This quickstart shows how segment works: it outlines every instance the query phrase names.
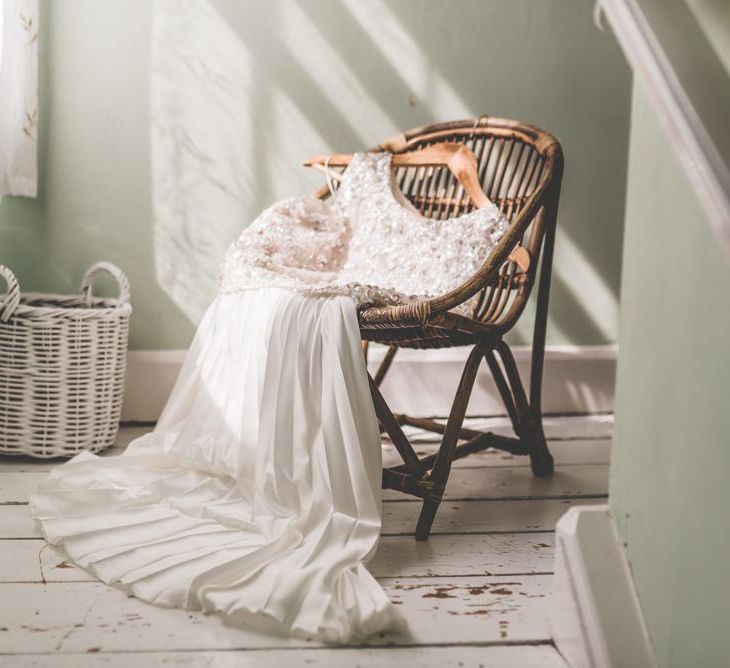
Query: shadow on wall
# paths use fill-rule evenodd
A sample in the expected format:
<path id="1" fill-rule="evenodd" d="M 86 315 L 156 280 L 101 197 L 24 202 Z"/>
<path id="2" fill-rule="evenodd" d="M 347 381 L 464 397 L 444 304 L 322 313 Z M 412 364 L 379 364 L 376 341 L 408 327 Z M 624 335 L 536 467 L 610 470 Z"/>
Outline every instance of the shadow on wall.
<path id="1" fill-rule="evenodd" d="M 297 167 L 299 159 L 313 152 L 361 149 L 401 130 L 427 123 L 488 113 L 519 118 L 546 127 L 562 140 L 567 158 L 550 327 L 551 342 L 601 343 L 615 340 L 622 230 L 630 77 L 615 46 L 592 29 L 590 8 L 563 0 L 537 3 L 509 0 L 439 2 L 422 0 L 319 2 L 315 0 L 259 3 L 234 0 L 190 0 L 184 4 L 157 1 L 152 39 L 151 110 L 152 188 L 156 274 L 162 288 L 194 323 L 215 293 L 214 268 L 232 239 L 266 206 L 277 199 L 311 191 L 322 179 Z M 518 342 L 530 341 L 529 317 L 515 334 Z M 568 33 L 565 22 L 568 13 L 581 29 Z M 605 67 L 605 59 L 612 59 L 616 66 Z"/>

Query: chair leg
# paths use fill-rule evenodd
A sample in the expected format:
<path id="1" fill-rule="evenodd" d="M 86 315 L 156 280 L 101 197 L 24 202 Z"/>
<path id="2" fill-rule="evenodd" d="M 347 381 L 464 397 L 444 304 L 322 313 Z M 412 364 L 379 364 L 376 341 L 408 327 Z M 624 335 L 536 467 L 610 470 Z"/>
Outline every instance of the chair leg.
<path id="1" fill-rule="evenodd" d="M 539 407 L 529 405 L 513 355 L 508 345 L 502 341 L 496 347 L 502 361 L 513 400 L 514 410 L 517 416 L 517 422 L 516 433 L 524 445 L 526 451 L 530 458 L 533 474 L 537 477 L 544 477 L 553 473 L 554 467 L 553 458 L 548 448 L 542 424 L 542 415 Z"/>
<path id="2" fill-rule="evenodd" d="M 371 395 L 377 418 L 381 426 L 381 430 L 386 432 L 399 453 L 408 471 L 413 475 L 418 475 L 421 471 L 420 462 L 408 439 L 405 435 L 372 377 L 368 373 L 368 378 L 370 386 Z"/>
<path id="3" fill-rule="evenodd" d="M 425 541 L 429 537 L 432 525 L 441 502 L 441 497 L 433 497 L 429 496 L 424 499 L 422 508 L 417 523 L 415 537 L 417 541 Z"/>
<path id="4" fill-rule="evenodd" d="M 551 188 L 552 192 L 546 211 L 546 227 L 542 253 L 541 272 L 538 290 L 533 338 L 530 383 L 530 429 L 532 436 L 532 446 L 530 452 L 531 465 L 534 476 L 543 477 L 552 474 L 554 467 L 553 459 L 548 449 L 543 427 L 541 402 L 548 306 L 555 238 L 555 227 L 562 171 L 559 167 L 557 178 Z"/>
<path id="5" fill-rule="evenodd" d="M 447 483 L 461 429 L 478 370 L 485 351 L 483 345 L 476 345 L 472 351 L 465 365 L 459 385 L 451 409 L 442 441 L 429 478 L 433 484 L 436 492 L 427 496 L 424 500 L 423 505 L 416 528 L 416 540 L 421 541 L 428 539 L 434 519 L 442 498 L 443 491 Z"/>
<path id="6" fill-rule="evenodd" d="M 545 436 L 542 428 L 542 424 L 539 424 L 532 445 L 530 453 L 531 468 L 533 473 L 536 477 L 545 477 L 552 474 L 554 470 L 554 460 L 548 448 Z"/>
<path id="7" fill-rule="evenodd" d="M 379 387 L 385 377 L 398 350 L 397 346 L 391 345 L 388 349 L 378 369 L 374 378 L 375 385 Z"/>
<path id="8" fill-rule="evenodd" d="M 515 400 L 513 391 L 507 378 L 498 361 L 494 350 L 488 350 L 484 356 L 503 403 L 506 409 L 514 431 L 517 434 L 519 430 L 522 417 L 520 413 L 522 407 L 518 406 Z"/>

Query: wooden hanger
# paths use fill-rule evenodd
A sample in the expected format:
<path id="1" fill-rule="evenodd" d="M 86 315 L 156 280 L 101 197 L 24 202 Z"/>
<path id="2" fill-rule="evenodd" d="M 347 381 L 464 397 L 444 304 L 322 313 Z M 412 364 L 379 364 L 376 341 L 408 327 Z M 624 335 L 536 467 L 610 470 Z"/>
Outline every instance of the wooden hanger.
<path id="1" fill-rule="evenodd" d="M 452 173 L 462 186 L 477 208 L 483 208 L 492 204 L 482 188 L 479 180 L 476 157 L 472 150 L 463 144 L 448 142 L 443 142 L 408 152 L 393 154 L 392 165 L 397 166 L 421 166 L 426 167 L 447 166 Z M 348 165 L 352 158 L 352 154 L 334 154 L 329 156 L 321 155 L 314 155 L 303 162 L 304 166 L 326 166 L 339 167 Z"/>
<path id="2" fill-rule="evenodd" d="M 408 152 L 392 154 L 392 166 L 411 166 L 424 167 L 447 166 L 477 208 L 481 209 L 493 204 L 482 188 L 478 173 L 478 163 L 474 152 L 466 145 L 453 142 L 442 142 Z M 352 158 L 352 154 L 334 154 L 329 156 L 325 155 L 314 155 L 304 161 L 303 165 L 322 168 L 347 166 Z M 517 264 L 523 272 L 528 272 L 531 260 L 529 252 L 522 245 L 517 245 L 509 255 L 509 259 Z"/>

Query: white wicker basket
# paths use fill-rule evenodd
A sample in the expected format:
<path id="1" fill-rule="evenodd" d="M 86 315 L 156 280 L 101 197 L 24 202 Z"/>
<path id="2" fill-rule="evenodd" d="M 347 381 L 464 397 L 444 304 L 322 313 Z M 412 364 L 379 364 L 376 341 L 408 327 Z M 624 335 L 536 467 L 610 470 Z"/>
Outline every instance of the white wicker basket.
<path id="1" fill-rule="evenodd" d="M 80 295 L 21 294 L 15 275 L 6 267 L 0 265 L 0 273 L 7 281 L 8 291 L 0 300 L 0 453 L 47 458 L 72 456 L 83 450 L 95 452 L 113 444 L 117 434 L 122 402 L 128 335 L 129 319 L 131 312 L 129 284 L 121 270 L 111 263 L 101 262 L 92 266 L 82 278 Z M 99 272 L 109 272 L 119 284 L 118 298 L 99 298 L 92 295 L 92 283 Z"/>

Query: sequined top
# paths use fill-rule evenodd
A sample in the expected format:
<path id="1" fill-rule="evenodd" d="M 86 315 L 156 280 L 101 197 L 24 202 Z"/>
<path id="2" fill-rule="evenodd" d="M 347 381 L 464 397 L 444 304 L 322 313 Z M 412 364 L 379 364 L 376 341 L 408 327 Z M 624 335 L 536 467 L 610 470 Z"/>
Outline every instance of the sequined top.
<path id="1" fill-rule="evenodd" d="M 262 287 L 280 287 L 311 295 L 349 295 L 358 306 L 406 303 L 443 294 L 459 286 L 479 268 L 507 229 L 507 221 L 494 204 L 447 220 L 430 219 L 421 215 L 400 192 L 392 174 L 390 153 L 359 153 L 354 155 L 343 175 L 340 187 L 330 200 L 301 197 L 283 200 L 263 211 L 229 248 L 219 273 L 219 291 L 226 293 Z"/>

